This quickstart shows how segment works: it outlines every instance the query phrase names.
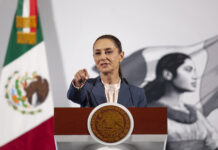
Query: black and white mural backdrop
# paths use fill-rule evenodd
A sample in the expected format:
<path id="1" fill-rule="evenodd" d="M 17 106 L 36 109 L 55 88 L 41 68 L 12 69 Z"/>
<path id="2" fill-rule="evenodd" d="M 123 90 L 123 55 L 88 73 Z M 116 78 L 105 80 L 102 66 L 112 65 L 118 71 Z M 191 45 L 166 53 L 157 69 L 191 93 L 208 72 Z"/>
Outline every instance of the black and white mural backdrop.
<path id="1" fill-rule="evenodd" d="M 122 67 L 124 74 L 127 78 L 127 80 L 138 86 L 143 87 L 147 96 L 147 99 L 150 107 L 168 107 L 168 136 L 167 149 L 179 150 L 190 149 L 194 149 L 198 150 L 203 149 L 217 149 L 218 143 L 218 134 L 216 126 L 216 122 L 210 122 L 209 119 L 215 118 L 218 111 L 218 73 L 217 75 L 218 67 L 218 63 L 217 59 L 218 53 L 218 36 L 210 38 L 198 43 L 186 46 L 174 46 L 150 47 L 138 50 L 126 58 L 123 62 Z"/>

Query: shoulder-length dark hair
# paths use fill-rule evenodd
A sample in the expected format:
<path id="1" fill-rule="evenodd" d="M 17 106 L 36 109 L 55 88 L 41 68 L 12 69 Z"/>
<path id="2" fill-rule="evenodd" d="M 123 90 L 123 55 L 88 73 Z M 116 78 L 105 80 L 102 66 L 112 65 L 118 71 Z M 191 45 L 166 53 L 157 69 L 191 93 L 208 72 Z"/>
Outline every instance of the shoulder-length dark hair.
<path id="1" fill-rule="evenodd" d="M 186 59 L 190 59 L 190 56 L 187 55 L 182 53 L 171 53 L 164 56 L 158 61 L 156 69 L 156 79 L 148 83 L 144 88 L 148 102 L 149 103 L 150 103 L 154 102 L 162 97 L 165 93 L 165 89 L 166 83 L 171 82 L 164 79 L 163 75 L 163 71 L 166 70 L 172 73 L 174 79 L 177 75 L 177 71 L 178 67 L 182 65 Z"/>
<path id="2" fill-rule="evenodd" d="M 118 49 L 119 54 L 120 53 L 124 50 L 122 50 L 122 46 L 120 40 L 116 37 L 114 35 L 106 34 L 107 35 L 103 35 L 97 38 L 94 43 L 93 46 L 93 50 L 94 48 L 94 46 L 97 41 L 101 39 L 110 39 L 112 42 L 113 40 L 113 42 Z M 119 75 L 121 79 L 123 76 L 122 74 L 121 65 L 119 65 Z"/>

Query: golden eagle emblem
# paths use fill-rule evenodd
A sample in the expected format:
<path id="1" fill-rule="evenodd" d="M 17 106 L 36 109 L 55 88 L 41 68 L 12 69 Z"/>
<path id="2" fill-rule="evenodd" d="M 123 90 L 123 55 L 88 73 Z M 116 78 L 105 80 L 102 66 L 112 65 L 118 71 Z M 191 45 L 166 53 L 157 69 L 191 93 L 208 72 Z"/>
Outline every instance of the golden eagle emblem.
<path id="1" fill-rule="evenodd" d="M 23 114 L 35 114 L 36 112 L 40 112 L 42 111 L 39 107 L 46 99 L 49 92 L 49 85 L 47 80 L 35 72 L 33 72 L 30 76 L 27 72 L 23 75 L 20 74 L 19 71 L 15 71 L 9 78 L 8 76 L 8 81 L 6 85 L 5 84 L 6 92 L 5 97 L 10 105 L 16 110 L 20 111 Z"/>
<path id="2" fill-rule="evenodd" d="M 133 129 L 133 120 L 131 114 L 125 107 L 125 110 L 123 105 L 121 108 L 120 104 L 118 104 L 104 103 L 102 108 L 99 104 L 100 108 L 95 110 L 94 108 L 93 112 L 90 115 L 88 125 L 89 131 L 90 133 L 95 139 L 103 144 L 114 145 L 125 140 L 129 137 Z"/>

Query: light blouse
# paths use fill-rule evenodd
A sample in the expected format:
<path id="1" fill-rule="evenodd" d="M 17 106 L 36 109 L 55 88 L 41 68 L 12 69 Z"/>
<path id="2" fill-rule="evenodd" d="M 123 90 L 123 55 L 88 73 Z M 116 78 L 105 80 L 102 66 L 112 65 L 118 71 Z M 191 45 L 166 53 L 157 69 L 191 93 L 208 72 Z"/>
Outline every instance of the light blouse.
<path id="1" fill-rule="evenodd" d="M 116 84 L 107 84 L 102 81 L 103 85 L 104 85 L 106 98 L 108 103 L 117 103 L 118 99 L 118 98 L 120 87 L 121 80 L 118 80 L 120 81 Z"/>

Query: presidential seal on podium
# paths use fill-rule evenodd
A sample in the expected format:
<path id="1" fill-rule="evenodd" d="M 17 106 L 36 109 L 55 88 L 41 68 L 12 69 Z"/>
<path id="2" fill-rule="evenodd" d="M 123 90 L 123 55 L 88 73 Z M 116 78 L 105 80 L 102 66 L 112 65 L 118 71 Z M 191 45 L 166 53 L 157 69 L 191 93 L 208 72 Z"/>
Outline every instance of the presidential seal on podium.
<path id="1" fill-rule="evenodd" d="M 134 124 L 133 118 L 131 114 L 127 108 L 122 105 L 114 103 L 105 103 L 100 105 L 93 109 L 88 118 L 88 130 L 91 136 L 98 142 L 105 145 L 116 145 L 122 143 L 129 138 L 133 130 Z"/>

